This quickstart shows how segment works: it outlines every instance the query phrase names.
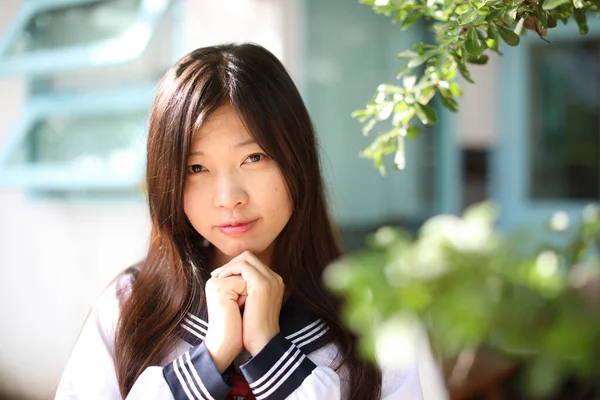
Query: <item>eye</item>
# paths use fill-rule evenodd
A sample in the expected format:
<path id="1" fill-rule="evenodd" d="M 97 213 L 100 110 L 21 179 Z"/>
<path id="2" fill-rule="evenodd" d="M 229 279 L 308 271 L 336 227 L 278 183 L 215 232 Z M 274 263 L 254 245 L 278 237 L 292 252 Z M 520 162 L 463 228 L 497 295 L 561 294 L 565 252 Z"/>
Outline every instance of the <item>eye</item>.
<path id="1" fill-rule="evenodd" d="M 206 168 L 201 165 L 197 164 L 195 164 L 187 167 L 187 169 L 188 173 L 192 174 L 196 174 L 201 172 L 206 171 Z"/>
<path id="2" fill-rule="evenodd" d="M 245 163 L 256 163 L 266 158 L 267 156 L 264 154 L 260 153 L 256 153 L 248 156 L 244 162 Z"/>

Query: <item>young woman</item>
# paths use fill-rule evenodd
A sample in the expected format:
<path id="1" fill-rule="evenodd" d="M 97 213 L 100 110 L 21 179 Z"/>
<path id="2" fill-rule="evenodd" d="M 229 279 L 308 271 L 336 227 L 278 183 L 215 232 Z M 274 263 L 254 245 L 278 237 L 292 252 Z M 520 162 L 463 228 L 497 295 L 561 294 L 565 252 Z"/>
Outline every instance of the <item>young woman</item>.
<path id="1" fill-rule="evenodd" d="M 255 44 L 213 46 L 195 50 L 172 67 L 160 82 L 151 114 L 147 153 L 147 187 L 153 228 L 147 258 L 119 276 L 94 305 L 64 372 L 56 398 L 129 399 L 421 399 L 421 389 L 416 366 L 407 371 L 382 371 L 360 359 L 354 337 L 340 322 L 340 304 L 323 286 L 321 276 L 324 268 L 341 254 L 327 210 L 314 131 L 307 111 L 297 89 L 281 63 L 270 52 Z"/>

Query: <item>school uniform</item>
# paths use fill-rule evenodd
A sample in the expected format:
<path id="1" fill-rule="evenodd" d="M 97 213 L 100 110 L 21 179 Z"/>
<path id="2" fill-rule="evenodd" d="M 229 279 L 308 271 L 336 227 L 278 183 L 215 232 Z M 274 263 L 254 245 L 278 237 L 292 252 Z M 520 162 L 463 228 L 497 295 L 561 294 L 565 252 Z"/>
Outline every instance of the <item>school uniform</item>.
<path id="1" fill-rule="evenodd" d="M 291 297 L 283 306 L 280 313 L 280 332 L 253 358 L 246 351 L 239 355 L 229 369 L 223 375 L 218 372 L 203 342 L 209 325 L 206 310 L 199 310 L 186 316 L 180 325 L 180 341 L 172 352 L 160 365 L 148 367 L 137 379 L 127 397 L 128 400 L 150 399 L 169 400 L 201 399 L 206 400 L 276 400 L 280 399 L 303 400 L 335 400 L 348 398 L 349 386 L 344 368 L 334 371 L 337 348 L 330 341 L 327 325 L 303 306 L 300 302 Z M 114 338 L 120 310 L 118 293 L 123 293 L 118 288 L 126 278 L 122 276 L 109 286 L 95 303 L 87 319 L 62 376 L 55 399 L 120 399 L 114 364 Z M 415 363 L 406 371 L 383 371 L 382 399 L 423 399 L 417 367 Z"/>

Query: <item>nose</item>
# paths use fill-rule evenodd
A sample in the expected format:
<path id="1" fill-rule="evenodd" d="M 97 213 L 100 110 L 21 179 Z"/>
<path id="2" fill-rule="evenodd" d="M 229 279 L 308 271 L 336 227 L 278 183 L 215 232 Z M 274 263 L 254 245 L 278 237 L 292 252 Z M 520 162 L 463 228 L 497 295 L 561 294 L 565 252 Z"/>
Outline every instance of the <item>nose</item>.
<path id="1" fill-rule="evenodd" d="M 217 208 L 224 208 L 231 209 L 242 206 L 248 202 L 248 194 L 241 178 L 238 174 L 232 173 L 219 175 L 216 186 L 214 203 Z"/>

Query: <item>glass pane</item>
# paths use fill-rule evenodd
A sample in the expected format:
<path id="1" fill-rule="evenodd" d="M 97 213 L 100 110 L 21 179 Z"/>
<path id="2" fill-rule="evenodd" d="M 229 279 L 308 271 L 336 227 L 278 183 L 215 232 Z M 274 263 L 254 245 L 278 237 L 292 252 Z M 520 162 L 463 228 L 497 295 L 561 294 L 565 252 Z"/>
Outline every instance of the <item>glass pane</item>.
<path id="1" fill-rule="evenodd" d="M 89 171 L 110 171 L 127 174 L 132 173 L 143 164 L 143 153 L 147 123 L 147 112 L 142 111 L 118 114 L 80 115 L 55 116 L 37 121 L 33 126 L 21 148 L 13 157 L 10 164 L 71 164 Z"/>
<path id="2" fill-rule="evenodd" d="M 600 95 L 598 90 L 600 81 L 600 41 L 592 39 L 579 39 L 571 41 L 559 42 L 550 45 L 544 43 L 534 46 L 531 57 L 531 70 L 532 86 L 531 101 L 532 121 L 530 147 L 531 170 L 530 174 L 530 196 L 535 199 L 597 199 L 599 195 L 599 168 L 600 126 L 599 117 Z"/>
<path id="3" fill-rule="evenodd" d="M 123 64 L 98 66 L 88 69 L 77 69 L 64 72 L 54 73 L 45 80 L 44 85 L 39 85 L 34 89 L 39 92 L 49 91 L 54 92 L 78 92 L 92 90 L 100 87 L 107 89 L 133 85 L 137 83 L 157 83 L 173 62 L 174 26 L 172 10 L 168 10 L 157 24 L 146 48 L 141 56 L 132 61 Z"/>
<path id="4" fill-rule="evenodd" d="M 8 53 L 9 57 L 16 56 L 29 52 L 45 49 L 55 49 L 91 43 L 116 37 L 125 32 L 127 28 L 133 24 L 139 11 L 141 0 L 98 0 L 67 7 L 41 11 L 33 16 L 26 25 L 22 34 L 11 47 Z"/>

